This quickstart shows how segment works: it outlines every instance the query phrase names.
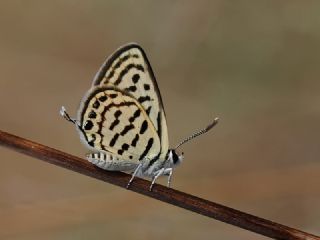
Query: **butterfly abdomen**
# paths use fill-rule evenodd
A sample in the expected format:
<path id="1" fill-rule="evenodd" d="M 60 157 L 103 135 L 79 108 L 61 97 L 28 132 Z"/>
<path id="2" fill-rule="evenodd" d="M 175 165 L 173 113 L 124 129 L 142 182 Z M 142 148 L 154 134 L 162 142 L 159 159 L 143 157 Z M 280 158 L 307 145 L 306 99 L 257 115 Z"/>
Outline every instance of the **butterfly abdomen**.
<path id="1" fill-rule="evenodd" d="M 111 171 L 131 171 L 135 169 L 137 165 L 136 163 L 131 161 L 119 159 L 118 157 L 114 156 L 111 154 L 103 152 L 98 152 L 94 153 L 91 153 L 87 155 L 87 160 L 100 168 Z"/>

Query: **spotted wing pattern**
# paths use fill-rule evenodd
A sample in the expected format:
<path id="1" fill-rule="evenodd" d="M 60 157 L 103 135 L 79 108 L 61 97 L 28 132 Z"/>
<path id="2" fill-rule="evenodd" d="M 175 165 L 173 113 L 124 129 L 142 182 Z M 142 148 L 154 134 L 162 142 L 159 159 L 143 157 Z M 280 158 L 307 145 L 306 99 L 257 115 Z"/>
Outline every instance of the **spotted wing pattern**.
<path id="1" fill-rule="evenodd" d="M 95 77 L 93 83 L 93 87 L 100 86 L 111 86 L 129 94 L 138 102 L 145 111 L 154 127 L 160 139 L 161 151 L 159 158 L 164 158 L 168 150 L 168 138 L 166 118 L 160 93 L 151 67 L 145 53 L 139 45 L 132 43 L 120 48 L 106 60 Z"/>
<path id="2" fill-rule="evenodd" d="M 106 151 L 121 159 L 126 160 L 138 161 L 147 157 L 151 159 L 159 155 L 161 151 L 161 146 L 159 137 L 156 130 L 147 113 L 137 100 L 129 94 L 115 87 L 103 86 L 96 86 L 89 90 L 80 107 L 78 114 L 78 119 L 80 123 L 79 129 L 82 134 L 82 138 L 87 145 L 96 151 L 99 150 Z"/>

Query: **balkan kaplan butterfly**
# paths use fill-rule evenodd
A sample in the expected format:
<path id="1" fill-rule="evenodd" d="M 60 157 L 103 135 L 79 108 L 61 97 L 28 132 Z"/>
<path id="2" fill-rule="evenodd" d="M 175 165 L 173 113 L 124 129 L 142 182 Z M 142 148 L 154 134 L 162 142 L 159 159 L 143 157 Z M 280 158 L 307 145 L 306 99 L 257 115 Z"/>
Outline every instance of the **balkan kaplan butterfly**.
<path id="1" fill-rule="evenodd" d="M 73 123 L 79 131 L 81 140 L 91 151 L 87 156 L 88 161 L 103 169 L 113 171 L 124 171 L 133 173 L 128 185 L 130 185 L 135 176 L 148 177 L 152 178 L 150 190 L 159 176 L 164 175 L 168 176 L 168 187 L 170 185 L 173 168 L 183 161 L 183 154 L 177 154 L 177 148 L 188 141 L 208 131 L 219 122 L 217 118 L 208 126 L 185 139 L 173 149 L 169 148 L 166 118 L 160 93 L 152 69 L 144 51 L 139 45 L 132 43 L 120 48 L 108 58 L 97 73 L 89 90 L 83 98 L 80 105 L 76 119 L 71 118 L 63 106 L 59 112 L 65 119 Z"/>

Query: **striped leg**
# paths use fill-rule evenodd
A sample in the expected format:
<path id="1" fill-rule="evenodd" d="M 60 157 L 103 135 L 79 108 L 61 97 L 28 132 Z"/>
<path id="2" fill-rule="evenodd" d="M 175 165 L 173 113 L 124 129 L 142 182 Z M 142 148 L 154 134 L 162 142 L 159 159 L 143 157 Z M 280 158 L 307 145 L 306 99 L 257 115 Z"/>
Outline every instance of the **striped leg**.
<path id="1" fill-rule="evenodd" d="M 165 168 L 161 168 L 160 170 L 156 172 L 154 176 L 151 184 L 149 190 L 152 191 L 153 186 L 155 183 L 156 179 L 160 176 L 164 174 L 165 170 Z"/>
<path id="2" fill-rule="evenodd" d="M 163 175 L 169 176 L 168 177 L 167 187 L 169 187 L 170 188 L 172 176 L 173 170 L 173 168 L 166 168 L 164 171 Z"/>
<path id="3" fill-rule="evenodd" d="M 140 176 L 139 172 L 142 166 L 142 163 L 138 164 L 132 175 L 132 176 L 128 183 L 126 187 L 128 189 L 130 186 L 135 176 L 139 175 Z"/>
<path id="4" fill-rule="evenodd" d="M 163 168 L 159 170 L 158 170 L 155 174 L 152 180 L 152 182 L 150 186 L 149 190 L 152 191 L 153 186 L 155 183 L 157 178 L 163 175 L 169 176 L 168 177 L 167 187 L 170 187 L 171 181 L 173 170 L 173 168 Z"/>

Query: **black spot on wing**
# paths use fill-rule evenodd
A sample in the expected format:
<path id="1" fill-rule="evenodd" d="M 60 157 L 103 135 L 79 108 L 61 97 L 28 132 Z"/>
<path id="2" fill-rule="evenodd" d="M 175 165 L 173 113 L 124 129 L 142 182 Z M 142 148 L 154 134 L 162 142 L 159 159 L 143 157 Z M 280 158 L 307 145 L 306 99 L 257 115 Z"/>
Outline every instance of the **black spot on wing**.
<path id="1" fill-rule="evenodd" d="M 122 155 L 124 151 L 121 149 L 119 149 L 118 152 L 119 155 Z"/>
<path id="2" fill-rule="evenodd" d="M 94 119 L 95 119 L 97 115 L 95 111 L 94 113 L 93 109 L 88 115 L 89 118 Z"/>
<path id="3" fill-rule="evenodd" d="M 99 108 L 100 104 L 98 100 L 97 100 L 93 103 L 92 107 L 96 109 Z"/>
<path id="4" fill-rule="evenodd" d="M 143 66 L 140 64 L 136 64 L 130 63 L 132 64 L 128 64 L 120 73 L 117 79 L 114 83 L 115 86 L 119 85 L 125 75 L 133 68 L 137 69 L 138 70 L 143 72 L 145 71 Z"/>
<path id="5" fill-rule="evenodd" d="M 146 101 L 150 101 L 151 100 L 150 96 L 146 95 L 148 96 L 142 96 L 138 98 L 139 103 L 142 103 Z"/>
<path id="6" fill-rule="evenodd" d="M 154 143 L 154 139 L 152 138 L 151 137 L 148 141 L 147 146 L 146 146 L 144 151 L 139 158 L 139 160 L 141 160 L 145 158 L 145 157 L 148 153 L 152 147 L 153 143 Z"/>
<path id="7" fill-rule="evenodd" d="M 117 110 L 114 114 L 115 119 L 116 118 L 120 118 L 119 117 L 122 113 L 122 111 L 121 110 Z"/>
<path id="8" fill-rule="evenodd" d="M 131 146 L 135 147 L 139 139 L 139 134 L 136 134 L 135 138 L 132 140 L 131 145 Z"/>
<path id="9" fill-rule="evenodd" d="M 91 120 L 87 120 L 84 126 L 84 129 L 87 130 L 91 130 L 93 126 L 93 122 Z"/>
<path id="10" fill-rule="evenodd" d="M 122 146 L 122 150 L 127 151 L 129 149 L 129 145 L 126 143 L 125 142 Z"/>
<path id="11" fill-rule="evenodd" d="M 119 134 L 122 136 L 126 135 L 127 133 L 128 132 L 133 129 L 134 129 L 134 125 L 130 124 L 126 126 L 125 126 L 121 133 Z"/>
<path id="12" fill-rule="evenodd" d="M 113 93 L 109 95 L 111 99 L 112 98 L 113 99 L 117 97 L 119 95 L 117 93 Z"/>
<path id="13" fill-rule="evenodd" d="M 129 118 L 129 122 L 131 123 L 135 121 L 134 120 L 140 116 L 141 112 L 140 108 L 139 110 L 138 108 L 134 113 L 132 117 Z"/>
<path id="14" fill-rule="evenodd" d="M 136 73 L 136 74 L 133 75 L 132 78 L 133 83 L 135 84 L 139 81 L 140 77 L 140 75 Z"/>
<path id="15" fill-rule="evenodd" d="M 104 96 L 99 97 L 99 99 L 102 103 L 103 102 L 107 100 L 107 96 L 103 95 Z"/>
<path id="16" fill-rule="evenodd" d="M 120 122 L 119 119 L 115 119 L 110 126 L 109 129 L 112 131 L 116 125 L 117 126 Z"/>
<path id="17" fill-rule="evenodd" d="M 119 136 L 119 135 L 120 134 L 116 133 L 111 140 L 109 144 L 110 147 L 113 147 L 115 144 Z"/>
<path id="18" fill-rule="evenodd" d="M 150 90 L 150 85 L 148 84 L 144 84 L 144 88 L 146 91 Z"/>
<path id="19" fill-rule="evenodd" d="M 148 127 L 148 123 L 147 120 L 144 120 L 141 126 L 140 130 L 140 134 L 142 134 L 146 131 Z"/>
<path id="20" fill-rule="evenodd" d="M 131 92 L 135 92 L 137 89 L 137 87 L 133 85 L 134 86 L 131 86 L 125 89 L 127 91 Z"/>
<path id="21" fill-rule="evenodd" d="M 151 111 L 152 107 L 153 106 L 149 106 L 146 111 L 147 114 L 149 115 Z"/>

